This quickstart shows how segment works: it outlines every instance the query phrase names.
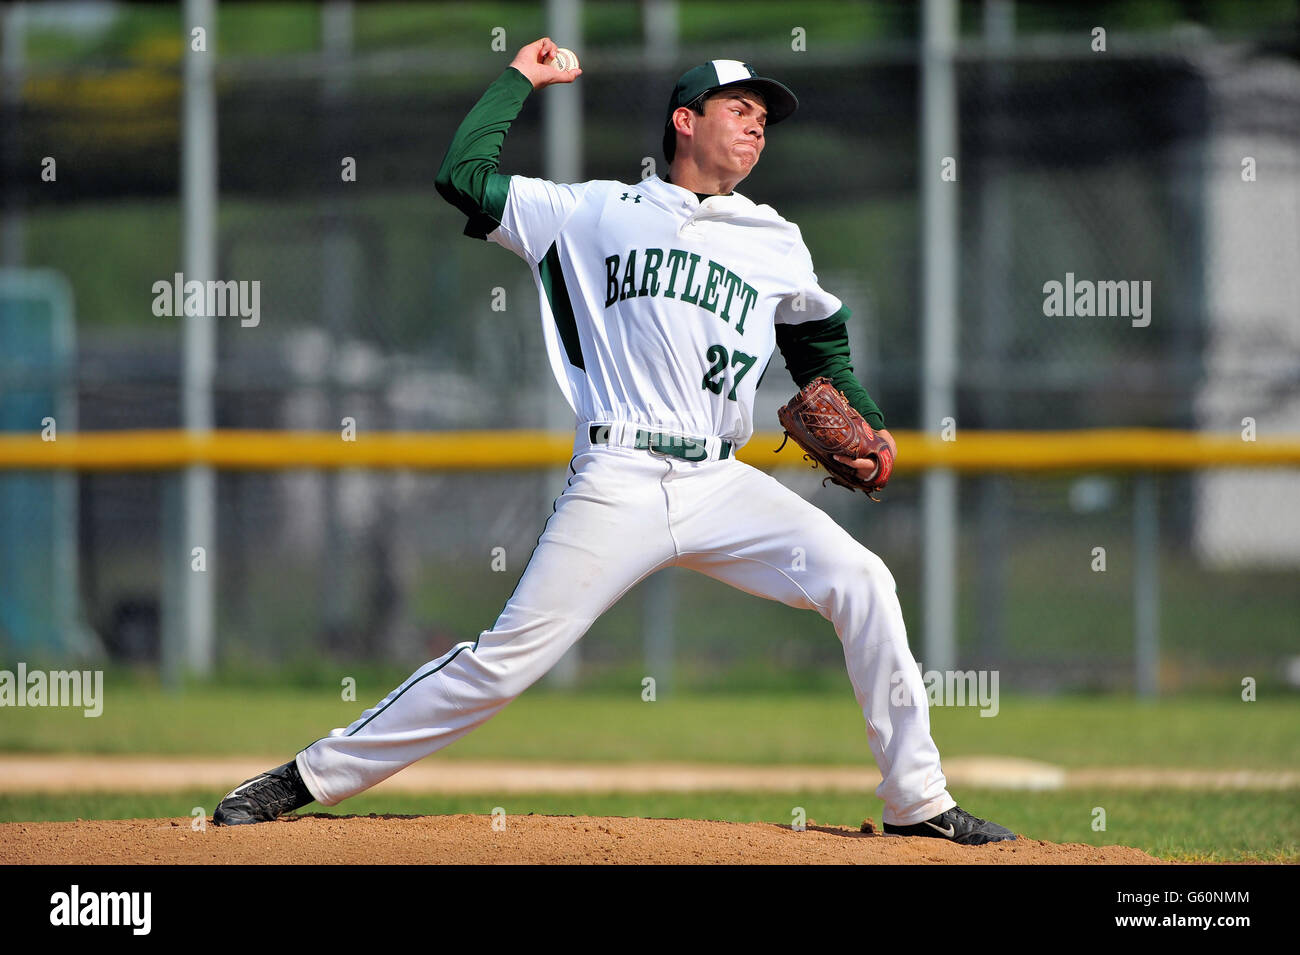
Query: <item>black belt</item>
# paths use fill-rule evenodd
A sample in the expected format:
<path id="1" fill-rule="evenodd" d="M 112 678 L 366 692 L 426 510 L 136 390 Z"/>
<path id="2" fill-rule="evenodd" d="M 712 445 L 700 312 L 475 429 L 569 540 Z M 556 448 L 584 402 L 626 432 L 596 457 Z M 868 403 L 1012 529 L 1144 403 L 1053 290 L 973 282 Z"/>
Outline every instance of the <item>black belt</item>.
<path id="1" fill-rule="evenodd" d="M 700 461 L 708 458 L 707 439 L 652 432 L 638 428 L 635 437 L 635 448 L 672 456 L 691 461 Z M 591 425 L 589 429 L 589 439 L 594 444 L 608 444 L 610 427 L 606 425 Z M 732 449 L 732 442 L 722 439 L 720 448 L 719 459 L 724 460 L 729 457 Z"/>

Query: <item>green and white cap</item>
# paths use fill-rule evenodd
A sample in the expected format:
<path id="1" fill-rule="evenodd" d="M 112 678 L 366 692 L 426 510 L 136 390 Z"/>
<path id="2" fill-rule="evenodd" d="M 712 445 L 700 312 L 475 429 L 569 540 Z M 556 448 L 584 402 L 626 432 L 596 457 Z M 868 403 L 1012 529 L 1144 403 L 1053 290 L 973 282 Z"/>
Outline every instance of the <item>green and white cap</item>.
<path id="1" fill-rule="evenodd" d="M 663 145 L 665 156 L 670 159 L 675 150 L 675 134 L 672 124 L 672 116 L 676 109 L 689 105 L 704 95 L 728 86 L 743 86 L 751 88 L 764 97 L 767 112 L 766 125 L 778 123 L 795 112 L 799 103 L 792 91 L 778 81 L 760 76 L 750 64 L 731 59 L 716 59 L 687 71 L 678 79 L 667 109 Z"/>

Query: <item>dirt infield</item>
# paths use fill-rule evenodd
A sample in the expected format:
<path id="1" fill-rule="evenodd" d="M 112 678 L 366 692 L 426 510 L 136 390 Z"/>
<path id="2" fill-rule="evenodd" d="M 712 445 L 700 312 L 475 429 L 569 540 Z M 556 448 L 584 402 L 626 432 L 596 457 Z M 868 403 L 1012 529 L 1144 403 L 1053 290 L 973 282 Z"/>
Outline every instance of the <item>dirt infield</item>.
<path id="1" fill-rule="evenodd" d="M 1133 848 L 1050 843 L 1027 839 L 978 847 L 960 847 L 934 839 L 885 836 L 864 821 L 864 831 L 809 823 L 805 832 L 774 824 L 660 819 L 528 815 L 497 819 L 486 815 L 409 816 L 332 816 L 309 813 L 249 827 L 192 829 L 190 818 L 0 824 L 0 864 L 772 864 L 1164 864 L 1160 860 Z"/>

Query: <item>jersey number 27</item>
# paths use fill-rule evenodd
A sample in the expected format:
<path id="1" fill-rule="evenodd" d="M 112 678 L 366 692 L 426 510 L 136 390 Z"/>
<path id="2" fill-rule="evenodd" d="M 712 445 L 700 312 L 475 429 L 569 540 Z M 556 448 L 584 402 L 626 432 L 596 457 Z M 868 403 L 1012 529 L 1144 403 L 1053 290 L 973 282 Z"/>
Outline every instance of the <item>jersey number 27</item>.
<path id="1" fill-rule="evenodd" d="M 703 376 L 702 387 L 716 394 L 721 394 L 724 384 L 721 377 L 727 369 L 729 356 L 725 347 L 719 344 L 708 346 L 705 359 L 713 363 Z M 731 367 L 738 367 L 739 371 L 735 375 L 726 397 L 731 400 L 737 400 L 736 389 L 740 382 L 756 362 L 756 357 L 735 350 L 730 356 Z"/>

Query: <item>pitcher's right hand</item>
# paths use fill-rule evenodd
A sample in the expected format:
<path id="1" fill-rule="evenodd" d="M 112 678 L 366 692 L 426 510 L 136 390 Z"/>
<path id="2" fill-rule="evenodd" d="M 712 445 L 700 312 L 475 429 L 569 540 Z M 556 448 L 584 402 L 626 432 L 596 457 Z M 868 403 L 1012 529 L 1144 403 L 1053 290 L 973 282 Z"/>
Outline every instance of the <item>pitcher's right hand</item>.
<path id="1" fill-rule="evenodd" d="M 547 86 L 558 83 L 571 83 L 583 72 L 581 68 L 566 71 L 547 64 L 546 60 L 555 53 L 559 46 L 548 37 L 543 37 L 521 48 L 510 65 L 524 75 L 532 84 L 535 91 Z"/>

